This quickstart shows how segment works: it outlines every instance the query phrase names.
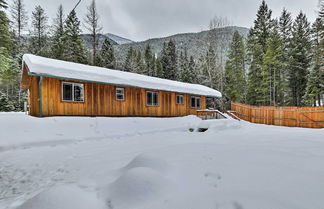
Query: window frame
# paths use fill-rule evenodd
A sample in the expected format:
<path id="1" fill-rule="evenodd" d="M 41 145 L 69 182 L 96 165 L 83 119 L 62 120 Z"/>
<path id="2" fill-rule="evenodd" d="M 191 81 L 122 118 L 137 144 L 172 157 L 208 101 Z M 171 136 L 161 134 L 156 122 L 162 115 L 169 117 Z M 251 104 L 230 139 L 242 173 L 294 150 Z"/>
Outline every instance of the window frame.
<path id="1" fill-rule="evenodd" d="M 125 88 L 121 87 L 116 87 L 115 90 L 115 99 L 118 101 L 125 101 Z M 123 99 L 118 99 L 117 95 L 118 96 L 117 90 L 121 90 L 124 92 L 122 93 Z"/>
<path id="2" fill-rule="evenodd" d="M 146 106 L 153 107 L 158 107 L 159 105 L 159 99 L 160 101 L 159 96 L 159 92 L 155 91 L 146 91 L 146 99 L 145 97 L 146 101 Z M 148 103 L 148 93 L 151 93 L 152 95 L 152 100 L 151 102 L 153 103 L 149 104 Z M 154 104 L 154 94 L 158 95 L 157 96 L 157 102 L 158 103 Z"/>
<path id="3" fill-rule="evenodd" d="M 190 99 L 190 107 L 193 108 L 198 109 L 196 108 L 201 108 L 201 97 L 195 96 L 191 96 Z M 192 106 L 192 99 L 195 99 L 195 103 L 194 101 L 195 105 L 193 106 Z M 197 100 L 199 100 L 199 106 L 197 106 Z"/>
<path id="4" fill-rule="evenodd" d="M 176 104 L 179 105 L 184 105 L 184 95 L 180 94 L 176 94 Z M 180 103 L 178 103 L 178 97 L 182 98 L 182 102 L 181 104 L 181 100 L 180 98 Z"/>
<path id="5" fill-rule="evenodd" d="M 84 103 L 85 101 L 85 93 L 84 86 L 86 86 L 82 83 L 80 83 L 72 82 L 62 81 L 61 84 L 61 101 L 63 102 L 67 102 Z M 65 100 L 64 97 L 64 84 L 68 84 L 72 85 L 72 100 Z M 74 95 L 75 97 L 75 92 L 73 91 L 75 91 L 74 87 L 77 86 L 81 86 L 82 88 L 82 101 L 76 101 Z"/>

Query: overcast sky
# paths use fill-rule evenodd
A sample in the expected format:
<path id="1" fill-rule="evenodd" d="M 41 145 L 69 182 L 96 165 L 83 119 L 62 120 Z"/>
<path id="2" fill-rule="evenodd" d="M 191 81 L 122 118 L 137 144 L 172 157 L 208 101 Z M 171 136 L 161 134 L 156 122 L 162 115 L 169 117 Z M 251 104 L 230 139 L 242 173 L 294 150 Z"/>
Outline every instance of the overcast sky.
<path id="1" fill-rule="evenodd" d="M 99 14 L 100 14 L 100 23 L 103 27 L 103 32 L 108 32 L 137 41 L 145 40 L 149 38 L 160 37 L 186 32 L 196 32 L 207 29 L 209 21 L 213 16 L 226 16 L 234 25 L 238 26 L 251 27 L 261 0 L 96 0 Z M 318 0 L 267 0 L 268 5 L 273 12 L 273 16 L 279 16 L 284 7 L 288 9 L 295 17 L 301 9 L 305 13 L 310 21 L 315 20 Z M 30 15 L 36 5 L 41 5 L 45 10 L 51 20 L 55 15 L 58 5 L 62 4 L 66 12 L 70 11 L 79 0 L 23 0 Z M 90 4 L 91 0 L 83 0 L 76 11 L 79 18 L 83 21 L 86 11 L 86 7 Z"/>

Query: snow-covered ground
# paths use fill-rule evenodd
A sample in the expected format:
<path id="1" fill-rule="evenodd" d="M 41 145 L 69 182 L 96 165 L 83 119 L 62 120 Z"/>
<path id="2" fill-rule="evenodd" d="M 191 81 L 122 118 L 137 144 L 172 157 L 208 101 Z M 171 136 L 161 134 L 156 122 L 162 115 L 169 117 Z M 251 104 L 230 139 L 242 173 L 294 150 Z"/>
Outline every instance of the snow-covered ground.
<path id="1" fill-rule="evenodd" d="M 204 122 L 193 116 L 178 118 L 108 118 L 66 117 L 35 118 L 20 113 L 0 113 L 0 208 L 15 209 L 170 209 L 324 209 L 324 129 L 304 129 L 261 125 L 227 119 Z M 187 131 L 191 127 L 206 127 L 210 129 L 204 133 Z"/>

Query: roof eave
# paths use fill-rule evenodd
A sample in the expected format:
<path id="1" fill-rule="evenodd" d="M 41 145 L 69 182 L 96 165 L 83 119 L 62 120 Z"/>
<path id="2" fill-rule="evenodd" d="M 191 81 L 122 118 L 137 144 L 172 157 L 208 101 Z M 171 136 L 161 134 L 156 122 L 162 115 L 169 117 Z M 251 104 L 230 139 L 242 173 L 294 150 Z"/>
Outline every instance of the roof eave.
<path id="1" fill-rule="evenodd" d="M 133 85 L 129 85 L 113 83 L 96 81 L 91 80 L 87 80 L 72 78 L 56 76 L 45 74 L 40 73 L 36 73 L 28 71 L 28 75 L 33 76 L 39 76 L 51 78 L 60 79 L 71 80 L 83 82 L 95 83 L 102 84 L 111 85 L 115 85 L 123 87 L 127 87 L 145 89 L 157 90 L 162 91 L 171 92 L 185 94 L 195 95 L 200 96 L 204 96 L 212 98 L 221 98 L 221 96 L 210 95 L 202 94 L 197 94 L 184 92 L 174 91 L 159 89 L 149 88 L 145 88 Z"/>

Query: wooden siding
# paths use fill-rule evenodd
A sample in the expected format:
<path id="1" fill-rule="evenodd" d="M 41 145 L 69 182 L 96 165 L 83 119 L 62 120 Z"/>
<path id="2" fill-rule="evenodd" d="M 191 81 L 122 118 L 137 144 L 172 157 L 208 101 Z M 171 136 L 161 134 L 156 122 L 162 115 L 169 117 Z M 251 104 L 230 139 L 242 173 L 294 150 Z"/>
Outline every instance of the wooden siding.
<path id="1" fill-rule="evenodd" d="M 260 106 L 255 106 L 237 103 L 231 103 L 231 108 L 234 112 L 234 114 L 240 118 L 254 123 L 258 123 L 272 125 L 285 126 L 294 127 L 317 128 L 324 128 L 324 107 L 288 107 Z"/>
<path id="2" fill-rule="evenodd" d="M 29 93 L 28 97 L 29 113 L 30 115 L 39 116 L 40 116 L 39 99 L 39 80 L 40 78 L 35 76 L 31 76 L 31 77 L 29 81 Z"/>
<path id="3" fill-rule="evenodd" d="M 63 80 L 52 78 L 43 77 L 42 86 L 42 104 L 43 116 L 61 116 L 65 115 L 76 116 L 146 116 L 169 117 L 176 116 L 195 115 L 197 108 L 190 108 L 190 99 L 191 95 L 183 94 L 184 98 L 184 104 L 176 104 L 176 96 L 178 93 L 145 89 L 127 87 L 123 87 L 125 90 L 125 100 L 121 101 L 116 100 L 115 89 L 119 86 L 85 82 L 79 82 L 68 80 Z M 62 101 L 62 88 L 61 90 L 62 81 L 80 83 L 84 83 L 84 102 L 66 102 Z M 35 109 L 39 110 L 38 99 L 38 84 L 39 78 L 33 76 L 33 78 L 29 86 L 30 93 L 30 107 L 35 108 L 30 110 L 30 114 L 36 116 L 40 116 L 40 112 Z M 152 91 L 159 92 L 159 106 L 146 106 L 146 91 Z M 201 95 L 201 109 L 206 109 L 206 98 Z"/>

